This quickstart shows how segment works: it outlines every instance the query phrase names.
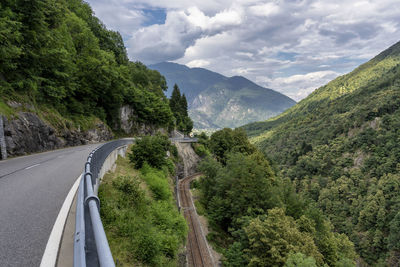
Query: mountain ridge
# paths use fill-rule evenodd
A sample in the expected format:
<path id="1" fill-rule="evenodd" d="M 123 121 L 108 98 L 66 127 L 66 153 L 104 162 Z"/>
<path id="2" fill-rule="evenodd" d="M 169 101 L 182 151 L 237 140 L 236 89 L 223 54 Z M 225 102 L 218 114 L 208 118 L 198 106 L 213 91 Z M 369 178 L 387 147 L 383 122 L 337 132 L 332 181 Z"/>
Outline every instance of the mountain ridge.
<path id="1" fill-rule="evenodd" d="M 236 127 L 250 122 L 263 120 L 278 114 L 295 104 L 296 102 L 290 98 L 278 92 L 271 89 L 262 87 L 242 76 L 237 76 L 227 77 L 218 73 L 202 68 L 190 68 L 184 65 L 168 62 L 162 62 L 148 66 L 150 69 L 154 69 L 160 72 L 166 79 L 169 88 L 165 94 L 170 95 L 173 85 L 176 83 L 188 99 L 189 114 L 193 120 L 196 129 L 217 129 L 227 127 Z"/>
<path id="2" fill-rule="evenodd" d="M 365 262 L 372 266 L 382 265 L 397 266 L 399 262 L 400 199 L 394 192 L 400 191 L 400 130 L 400 65 L 400 41 L 351 72 L 337 78 L 316 90 L 306 98 L 282 114 L 267 121 L 248 124 L 243 127 L 256 145 L 270 158 L 275 162 L 282 176 L 291 180 L 300 192 L 318 205 L 334 225 L 335 230 L 349 236 L 361 258 L 361 263 Z"/>

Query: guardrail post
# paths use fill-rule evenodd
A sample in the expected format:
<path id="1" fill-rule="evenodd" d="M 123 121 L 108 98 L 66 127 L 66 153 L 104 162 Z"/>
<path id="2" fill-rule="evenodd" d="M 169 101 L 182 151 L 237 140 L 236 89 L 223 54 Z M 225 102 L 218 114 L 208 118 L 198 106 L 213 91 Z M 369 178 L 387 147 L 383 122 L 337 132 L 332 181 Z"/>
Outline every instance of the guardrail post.
<path id="1" fill-rule="evenodd" d="M 3 160 L 7 158 L 6 141 L 5 143 L 4 130 L 3 117 L 4 116 L 0 115 L 0 139 L 1 155 L 1 159 L 3 159 Z"/>

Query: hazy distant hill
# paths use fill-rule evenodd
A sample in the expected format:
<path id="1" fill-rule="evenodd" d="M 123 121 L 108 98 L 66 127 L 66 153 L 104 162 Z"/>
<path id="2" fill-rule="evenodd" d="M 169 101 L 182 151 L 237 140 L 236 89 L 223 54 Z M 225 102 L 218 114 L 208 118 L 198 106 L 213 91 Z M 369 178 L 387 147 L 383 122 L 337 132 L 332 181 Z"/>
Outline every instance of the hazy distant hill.
<path id="1" fill-rule="evenodd" d="M 241 76 L 235 76 L 229 78 L 217 73 L 201 68 L 189 68 L 186 66 L 174 63 L 165 62 L 152 65 L 148 67 L 157 70 L 166 78 L 169 88 L 167 92 L 168 97 L 171 94 L 173 85 L 176 83 L 187 97 L 189 108 L 189 113 L 194 122 L 195 129 L 204 129 L 230 127 L 236 127 L 251 122 L 265 120 L 282 112 L 296 103 L 295 101 L 284 95 L 273 90 L 262 87 Z"/>
<path id="2" fill-rule="evenodd" d="M 370 266 L 399 266 L 400 262 L 400 89 L 400 41 L 348 74 L 341 76 L 318 89 L 290 109 L 276 117 L 264 122 L 252 123 L 243 127 L 258 147 L 277 163 L 282 175 L 295 182 L 298 191 L 314 200 L 330 219 L 336 231 L 347 234 L 354 243 L 358 253 Z"/>

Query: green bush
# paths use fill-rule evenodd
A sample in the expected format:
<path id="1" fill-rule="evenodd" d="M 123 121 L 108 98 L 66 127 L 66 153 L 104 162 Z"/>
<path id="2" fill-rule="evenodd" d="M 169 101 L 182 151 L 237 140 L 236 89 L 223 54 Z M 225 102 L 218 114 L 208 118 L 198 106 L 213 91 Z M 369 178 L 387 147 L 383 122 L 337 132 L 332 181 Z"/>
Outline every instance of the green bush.
<path id="1" fill-rule="evenodd" d="M 135 168 L 139 169 L 143 167 L 144 163 L 146 162 L 152 167 L 160 169 L 167 163 L 167 151 L 174 151 L 173 147 L 167 136 L 163 135 L 158 135 L 154 136 L 146 136 L 140 139 L 138 139 L 132 149 L 132 153 L 129 154 L 130 161 L 134 164 Z"/>
<path id="2" fill-rule="evenodd" d="M 290 252 L 285 264 L 285 267 L 317 267 L 317 265 L 315 259 L 312 257 L 308 257 L 305 255 L 299 252 L 296 253 Z"/>
<path id="3" fill-rule="evenodd" d="M 148 185 L 150 189 L 153 194 L 155 199 L 160 200 L 169 200 L 173 197 L 172 196 L 167 179 L 166 175 L 165 174 L 162 170 L 158 170 L 150 167 L 149 165 L 145 163 L 142 168 L 141 171 L 143 179 Z"/>
<path id="4" fill-rule="evenodd" d="M 210 153 L 206 147 L 202 144 L 195 144 L 194 142 L 193 147 L 193 148 L 196 154 L 199 156 L 203 158 L 210 155 Z"/>
<path id="5" fill-rule="evenodd" d="M 168 172 L 150 167 L 146 162 L 137 177 L 117 175 L 110 182 L 106 179 L 99 188 L 99 197 L 102 204 L 101 215 L 113 255 L 124 264 L 138 266 L 177 266 L 177 255 L 180 248 L 184 243 L 187 233 L 187 227 L 185 219 L 178 211 L 172 198 L 172 192 L 168 180 Z M 141 184 L 142 179 L 153 194 L 149 196 Z M 127 159 L 123 159 L 126 167 L 131 168 Z M 132 170 L 126 168 L 125 172 Z"/>

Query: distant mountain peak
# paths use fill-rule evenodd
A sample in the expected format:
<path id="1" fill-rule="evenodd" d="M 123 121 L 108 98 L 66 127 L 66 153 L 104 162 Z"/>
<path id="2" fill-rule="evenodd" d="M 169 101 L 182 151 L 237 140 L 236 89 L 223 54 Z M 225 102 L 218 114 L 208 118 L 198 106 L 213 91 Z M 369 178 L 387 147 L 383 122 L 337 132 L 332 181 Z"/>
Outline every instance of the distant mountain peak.
<path id="1" fill-rule="evenodd" d="M 188 100 L 189 112 L 194 123 L 195 129 L 205 129 L 229 127 L 237 127 L 250 122 L 264 120 L 282 112 L 296 103 L 295 101 L 284 95 L 271 89 L 262 87 L 242 76 L 238 76 L 228 77 L 204 68 L 192 68 L 172 62 L 162 62 L 148 66 L 149 68 L 157 70 L 166 78 L 168 86 L 167 96 L 170 96 L 172 88 L 175 83 L 179 86 L 181 92 L 185 94 Z"/>
<path id="2" fill-rule="evenodd" d="M 189 67 L 185 65 L 172 62 L 170 62 L 164 61 L 166 62 L 161 62 L 150 65 L 151 66 L 175 66 L 181 68 L 189 69 L 191 67 Z"/>

